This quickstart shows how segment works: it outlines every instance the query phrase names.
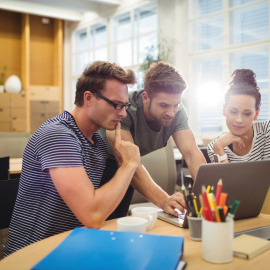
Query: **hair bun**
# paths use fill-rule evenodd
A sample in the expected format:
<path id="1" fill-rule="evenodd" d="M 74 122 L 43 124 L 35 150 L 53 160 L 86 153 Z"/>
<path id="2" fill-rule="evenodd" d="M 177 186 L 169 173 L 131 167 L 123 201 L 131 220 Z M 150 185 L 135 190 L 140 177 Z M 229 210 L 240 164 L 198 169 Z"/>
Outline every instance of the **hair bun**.
<path id="1" fill-rule="evenodd" d="M 241 83 L 245 83 L 249 84 L 253 86 L 259 90 L 256 79 L 256 75 L 252 70 L 248 69 L 237 69 L 233 72 L 232 77 L 232 79 L 230 83 L 229 84 L 230 86 L 235 85 Z"/>

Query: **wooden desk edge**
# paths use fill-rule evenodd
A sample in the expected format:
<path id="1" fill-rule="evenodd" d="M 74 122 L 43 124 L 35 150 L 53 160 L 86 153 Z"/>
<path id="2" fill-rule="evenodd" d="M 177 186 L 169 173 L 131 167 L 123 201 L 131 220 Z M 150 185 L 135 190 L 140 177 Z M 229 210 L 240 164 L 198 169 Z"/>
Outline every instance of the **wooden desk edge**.
<path id="1" fill-rule="evenodd" d="M 188 269 L 197 269 L 199 263 L 201 269 L 228 269 L 228 267 L 231 269 L 252 269 L 255 267 L 267 267 L 267 258 L 269 262 L 269 251 L 255 257 L 251 260 L 247 260 L 234 257 L 233 263 L 225 264 L 213 264 L 205 262 L 201 257 L 201 242 L 196 242 L 189 239 L 189 230 L 180 228 L 160 220 L 158 220 L 153 230 L 148 233 L 154 234 L 164 234 L 164 229 L 166 229 L 166 235 L 182 236 L 185 238 L 184 243 L 184 255 L 183 260 L 187 261 L 188 265 Z M 68 235 L 72 231 L 68 231 L 63 233 L 44 239 L 15 252 L 9 256 L 0 261 L 0 269 L 10 270 L 11 269 L 29 269 L 48 254 L 62 242 Z M 270 225 L 270 217 L 261 215 L 256 218 L 235 221 L 235 232 L 237 232 L 254 228 Z M 111 220 L 105 222 L 101 229 L 106 230 L 117 230 L 116 224 L 116 220 Z"/>

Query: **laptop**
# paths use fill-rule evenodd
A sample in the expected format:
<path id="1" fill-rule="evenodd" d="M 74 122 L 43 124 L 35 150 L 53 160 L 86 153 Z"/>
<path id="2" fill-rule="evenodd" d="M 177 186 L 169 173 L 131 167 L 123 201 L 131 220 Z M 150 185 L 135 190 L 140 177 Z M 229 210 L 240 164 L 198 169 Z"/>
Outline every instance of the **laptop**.
<path id="1" fill-rule="evenodd" d="M 241 201 L 234 217 L 234 220 L 254 217 L 258 216 L 262 207 L 270 185 L 270 160 L 263 160 L 261 161 L 238 162 L 226 163 L 211 163 L 200 166 L 198 170 L 195 182 L 194 182 L 192 191 L 197 197 L 198 208 L 200 208 L 199 196 L 201 192 L 202 185 L 209 186 L 207 185 L 214 186 L 214 192 L 215 192 L 217 183 L 221 177 L 223 184 L 222 192 L 229 193 L 225 204 L 229 206 L 232 205 L 235 200 Z M 180 227 L 186 228 L 187 226 L 186 214 L 178 218 L 160 211 L 158 218 Z"/>

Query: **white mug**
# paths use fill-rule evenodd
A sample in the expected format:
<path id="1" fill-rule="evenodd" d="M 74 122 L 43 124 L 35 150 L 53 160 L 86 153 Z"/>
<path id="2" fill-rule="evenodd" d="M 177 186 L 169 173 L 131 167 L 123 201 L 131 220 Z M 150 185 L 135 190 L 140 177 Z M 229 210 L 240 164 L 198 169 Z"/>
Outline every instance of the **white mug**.
<path id="1" fill-rule="evenodd" d="M 146 228 L 148 224 L 148 222 L 145 218 L 139 217 L 135 217 L 127 216 L 129 217 L 124 217 L 117 219 L 117 225 L 118 231 L 130 232 L 145 233 Z"/>
<path id="2" fill-rule="evenodd" d="M 140 217 L 144 218 L 148 220 L 148 224 L 146 228 L 146 230 L 151 230 L 154 226 L 156 222 L 158 213 L 158 209 L 154 207 L 145 207 L 141 206 L 143 207 L 136 207 L 131 210 L 132 214 L 132 216 L 136 217 Z"/>

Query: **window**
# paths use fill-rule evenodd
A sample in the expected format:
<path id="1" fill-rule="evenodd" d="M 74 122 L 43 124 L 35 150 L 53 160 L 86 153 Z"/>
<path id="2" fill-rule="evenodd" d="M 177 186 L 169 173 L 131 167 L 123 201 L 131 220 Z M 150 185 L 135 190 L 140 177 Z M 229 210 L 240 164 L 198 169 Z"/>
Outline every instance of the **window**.
<path id="1" fill-rule="evenodd" d="M 98 23 L 85 28 L 73 31 L 72 56 L 72 64 L 73 86 L 75 91 L 76 80 L 88 64 L 94 62 L 92 61 L 101 60 L 119 63 L 124 68 L 130 68 L 136 72 L 137 84 L 132 88 L 137 88 L 141 87 L 143 80 L 144 72 L 140 70 L 140 66 L 149 51 L 154 55 L 157 55 L 158 45 L 158 25 L 157 2 L 158 1 L 154 0 L 153 1 L 117 15 L 107 18 Z"/>
<path id="2" fill-rule="evenodd" d="M 126 68 L 131 68 L 136 72 L 137 84 L 132 88 L 140 88 L 143 84 L 144 71 L 140 71 L 140 65 L 144 60 L 149 52 L 153 55 L 157 55 L 158 45 L 158 25 L 157 2 L 153 1 L 148 4 L 144 5 L 129 12 L 112 17 L 111 44 L 111 59 Z"/>
<path id="3" fill-rule="evenodd" d="M 189 83 L 190 98 L 195 95 L 198 101 L 196 110 L 191 120 L 194 131 L 202 135 L 208 133 L 218 133 L 226 127 L 222 113 L 222 105 L 224 101 L 224 97 L 226 85 L 229 83 L 232 72 L 238 68 L 248 68 L 253 70 L 256 74 L 258 83 L 262 97 L 261 109 L 258 120 L 260 121 L 269 119 L 269 97 L 269 51 L 270 47 L 269 42 L 269 12 L 270 0 L 232 0 L 227 1 L 217 0 L 191 0 L 189 4 L 190 68 L 191 72 L 189 77 L 193 79 Z M 194 99 L 189 102 L 192 108 L 196 107 Z"/>
<path id="4" fill-rule="evenodd" d="M 108 60 L 107 45 L 108 47 L 107 36 L 107 28 L 105 23 L 100 23 L 94 25 L 90 27 L 90 63 L 99 60 L 105 61 Z"/>
<path id="5" fill-rule="evenodd" d="M 242 7 L 237 8 L 230 11 L 229 10 L 230 33 L 230 44 L 241 44 L 243 43 L 267 39 L 269 36 L 269 2 L 262 1 L 264 2 L 259 3 L 255 5 L 250 5 Z"/>

